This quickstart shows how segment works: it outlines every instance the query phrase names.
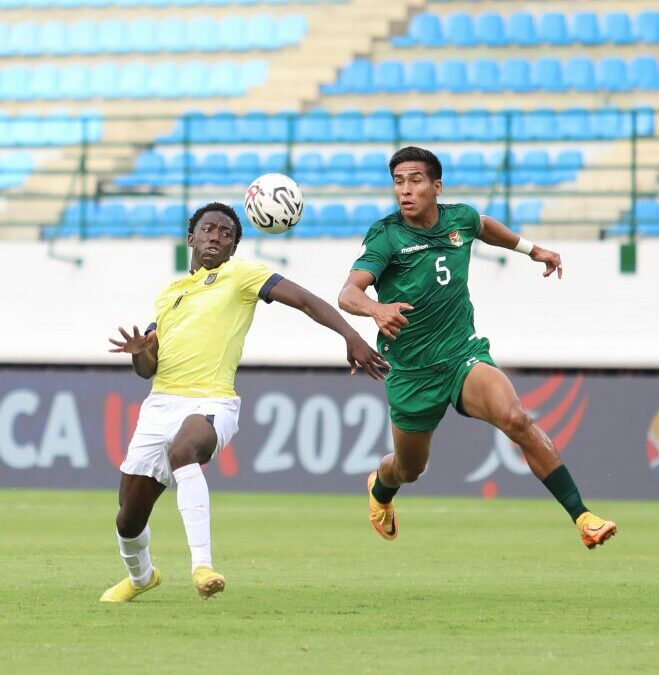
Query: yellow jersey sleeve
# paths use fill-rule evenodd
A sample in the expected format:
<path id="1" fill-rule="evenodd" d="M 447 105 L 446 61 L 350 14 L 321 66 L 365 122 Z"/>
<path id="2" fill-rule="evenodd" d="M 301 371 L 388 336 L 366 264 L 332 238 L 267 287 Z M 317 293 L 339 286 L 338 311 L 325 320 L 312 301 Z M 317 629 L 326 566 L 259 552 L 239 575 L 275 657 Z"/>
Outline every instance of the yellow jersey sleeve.
<path id="1" fill-rule="evenodd" d="M 241 298 L 245 302 L 254 303 L 259 299 L 269 302 L 268 297 L 268 293 L 276 283 L 282 279 L 282 276 L 274 273 L 268 266 L 262 263 L 247 262 L 240 260 L 240 267 L 237 271 L 237 280 L 239 285 Z"/>

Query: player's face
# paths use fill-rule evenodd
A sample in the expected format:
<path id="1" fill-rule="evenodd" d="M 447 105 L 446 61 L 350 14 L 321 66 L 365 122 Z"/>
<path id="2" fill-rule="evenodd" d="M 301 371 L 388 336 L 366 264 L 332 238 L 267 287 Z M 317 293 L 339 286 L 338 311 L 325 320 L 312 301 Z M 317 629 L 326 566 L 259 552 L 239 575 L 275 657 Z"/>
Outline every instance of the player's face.
<path id="1" fill-rule="evenodd" d="M 393 178 L 395 195 L 403 217 L 408 218 L 417 218 L 424 214 L 436 209 L 436 198 L 441 192 L 442 185 L 441 180 L 433 181 L 428 175 L 428 168 L 424 162 L 413 161 L 399 163 L 394 170 Z"/>
<path id="2" fill-rule="evenodd" d="M 230 259 L 235 247 L 235 224 L 226 214 L 219 212 L 206 212 L 197 223 L 192 234 L 188 234 L 188 243 L 193 249 L 193 268 L 203 267 L 207 269 L 213 269 Z"/>

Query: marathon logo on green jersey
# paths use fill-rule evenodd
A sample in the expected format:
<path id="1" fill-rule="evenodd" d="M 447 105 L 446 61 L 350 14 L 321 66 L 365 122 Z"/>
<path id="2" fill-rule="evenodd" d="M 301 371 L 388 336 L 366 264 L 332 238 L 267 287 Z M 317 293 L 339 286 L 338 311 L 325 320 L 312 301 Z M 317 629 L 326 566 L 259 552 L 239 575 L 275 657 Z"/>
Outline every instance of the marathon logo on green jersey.
<path id="1" fill-rule="evenodd" d="M 410 247 L 402 248 L 400 252 L 401 253 L 412 253 L 429 248 L 429 244 L 424 244 L 422 245 L 415 245 Z"/>

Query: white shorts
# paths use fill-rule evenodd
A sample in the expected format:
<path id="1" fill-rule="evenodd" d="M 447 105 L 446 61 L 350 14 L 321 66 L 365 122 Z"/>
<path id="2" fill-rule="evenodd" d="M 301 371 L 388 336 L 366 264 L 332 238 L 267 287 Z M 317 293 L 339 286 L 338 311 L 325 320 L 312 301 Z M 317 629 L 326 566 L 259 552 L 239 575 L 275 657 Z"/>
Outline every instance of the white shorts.
<path id="1" fill-rule="evenodd" d="M 238 430 L 238 422 L 240 407 L 240 397 L 218 399 L 196 398 L 160 393 L 151 393 L 142 404 L 136 429 L 129 446 L 127 455 L 119 470 L 127 474 L 148 476 L 169 487 L 173 482 L 173 475 L 168 456 L 169 447 L 185 419 L 192 414 L 208 415 L 217 435 L 217 443 L 213 456 L 227 445 Z"/>

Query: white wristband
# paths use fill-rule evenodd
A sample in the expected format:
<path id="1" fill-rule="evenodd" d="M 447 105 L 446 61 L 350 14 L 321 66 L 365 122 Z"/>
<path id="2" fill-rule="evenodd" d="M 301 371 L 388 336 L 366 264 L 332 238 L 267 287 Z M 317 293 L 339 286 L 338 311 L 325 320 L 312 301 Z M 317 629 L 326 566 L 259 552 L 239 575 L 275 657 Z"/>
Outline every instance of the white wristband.
<path id="1" fill-rule="evenodd" d="M 532 251 L 535 244 L 527 240 L 520 237 L 518 242 L 514 249 L 515 252 L 519 252 L 529 256 Z"/>

